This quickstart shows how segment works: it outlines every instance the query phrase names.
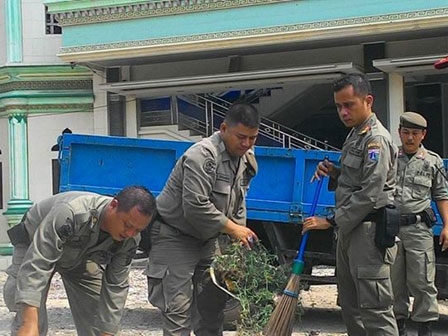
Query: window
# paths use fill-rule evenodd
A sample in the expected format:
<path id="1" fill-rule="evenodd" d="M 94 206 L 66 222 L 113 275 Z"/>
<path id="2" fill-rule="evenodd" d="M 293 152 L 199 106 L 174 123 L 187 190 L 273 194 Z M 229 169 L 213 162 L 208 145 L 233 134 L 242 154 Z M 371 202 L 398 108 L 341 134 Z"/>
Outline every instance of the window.
<path id="1" fill-rule="evenodd" d="M 55 17 L 55 14 L 51 14 L 48 12 L 48 8 L 49 7 L 45 6 L 45 17 L 46 33 L 47 35 L 60 34 L 62 33 L 62 30 L 58 23 L 58 22 Z"/>

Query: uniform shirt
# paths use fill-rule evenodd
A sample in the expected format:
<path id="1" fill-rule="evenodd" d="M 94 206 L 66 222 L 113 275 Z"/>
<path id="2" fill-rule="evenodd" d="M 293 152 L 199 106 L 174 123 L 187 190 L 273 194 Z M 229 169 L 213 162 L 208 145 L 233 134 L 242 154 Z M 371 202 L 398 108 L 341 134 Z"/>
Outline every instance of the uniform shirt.
<path id="1" fill-rule="evenodd" d="M 335 220 L 341 233 L 348 233 L 361 223 L 368 214 L 388 204 L 393 204 L 393 196 L 395 189 L 397 148 L 393 143 L 389 133 L 373 113 L 372 116 L 361 125 L 351 130 L 344 143 L 340 160 L 341 165 L 339 175 L 337 179 L 335 216 Z"/>
<path id="2" fill-rule="evenodd" d="M 98 313 L 98 321 L 97 326 L 100 330 L 114 334 L 118 332 L 128 290 L 128 276 L 132 259 L 139 241 L 139 237 L 127 239 L 121 242 L 114 241 L 111 236 L 103 232 L 100 240 L 100 226 L 104 210 L 112 198 L 91 193 L 81 192 L 64 192 L 35 204 L 28 212 L 24 220 L 25 226 L 31 240 L 31 244 L 25 256 L 17 277 L 17 285 L 16 302 L 40 307 L 42 293 L 50 280 L 53 273 L 59 270 L 69 272 L 89 260 L 93 261 L 99 264 L 108 264 L 103 274 Z"/>
<path id="3" fill-rule="evenodd" d="M 248 164 L 246 156 L 239 158 L 234 158 L 229 155 L 218 131 L 211 136 L 204 139 L 190 147 L 178 161 L 175 166 L 164 188 L 157 199 L 157 209 L 165 223 L 177 229 L 184 234 L 192 236 L 204 241 L 217 236 L 229 219 L 241 225 L 246 225 L 246 216 L 245 197 L 251 179 L 256 173 L 256 168 Z M 245 154 L 254 156 L 252 152 Z"/>
<path id="4" fill-rule="evenodd" d="M 402 214 L 416 214 L 430 207 L 431 199 L 435 201 L 444 200 L 448 199 L 448 184 L 442 174 L 445 172 L 442 160 L 439 155 L 426 149 L 422 145 L 416 154 L 409 158 L 400 146 L 398 157 L 398 171 L 397 169 L 398 180 L 395 200 L 395 204 Z"/>

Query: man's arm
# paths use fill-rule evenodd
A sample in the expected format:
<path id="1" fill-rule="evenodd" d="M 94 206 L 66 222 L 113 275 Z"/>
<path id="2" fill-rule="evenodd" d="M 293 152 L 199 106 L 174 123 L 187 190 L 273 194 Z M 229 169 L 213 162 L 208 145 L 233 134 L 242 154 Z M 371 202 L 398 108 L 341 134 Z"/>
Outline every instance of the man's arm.
<path id="1" fill-rule="evenodd" d="M 441 245 L 442 252 L 443 251 L 445 251 L 448 247 L 448 200 L 438 200 L 440 201 L 436 201 L 437 207 L 443 223 L 443 227 L 439 237 L 439 245 Z"/>
<path id="2" fill-rule="evenodd" d="M 42 294 L 51 278 L 54 271 L 55 265 L 60 258 L 62 254 L 63 241 L 59 235 L 60 227 L 73 219 L 73 213 L 67 206 L 63 205 L 53 208 L 42 221 L 34 235 L 33 240 L 25 256 L 17 277 L 17 282 L 16 303 L 24 306 L 23 314 L 27 322 L 26 327 L 32 326 L 32 329 L 38 328 L 38 307 L 42 306 L 41 300 Z"/>
<path id="3" fill-rule="evenodd" d="M 436 164 L 435 179 L 434 177 L 431 193 L 432 198 L 436 203 L 437 207 L 443 223 L 443 227 L 439 237 L 439 244 L 444 252 L 448 247 L 448 182 L 445 177 L 443 163 L 442 159 L 438 157 Z"/>
<path id="4" fill-rule="evenodd" d="M 337 178 L 339 177 L 340 173 L 340 168 L 335 165 L 331 162 L 326 159 L 323 161 L 319 162 L 318 166 L 317 164 L 316 170 L 311 180 L 312 183 L 315 180 L 319 180 L 322 176 L 324 177 L 328 176 L 330 179 L 335 180 L 336 186 L 337 184 Z"/>
<path id="5" fill-rule="evenodd" d="M 242 225 L 237 224 L 232 221 L 229 219 L 226 224 L 221 231 L 223 233 L 229 234 L 232 238 L 236 239 L 242 242 L 244 246 L 245 246 L 250 249 L 252 244 L 257 240 L 258 240 L 258 238 L 254 232 L 248 228 Z"/>
<path id="6" fill-rule="evenodd" d="M 228 222 L 227 216 L 217 208 L 211 199 L 216 178 L 216 170 L 217 164 L 216 159 L 208 148 L 198 146 L 188 151 L 183 163 L 183 195 L 182 204 L 184 213 L 187 220 L 196 230 L 201 239 L 206 240 L 215 236 L 222 231 Z M 220 190 L 223 198 L 228 196 L 231 191 L 230 186 L 224 182 L 222 186 L 224 190 Z"/>
<path id="7" fill-rule="evenodd" d="M 39 336 L 38 319 L 38 308 L 24 304 L 23 304 L 21 309 L 22 319 L 23 322 L 17 333 L 17 336 Z"/>
<path id="8" fill-rule="evenodd" d="M 373 211 L 374 207 L 378 200 L 378 196 L 383 194 L 383 190 L 387 179 L 387 173 L 391 168 L 391 152 L 388 141 L 382 136 L 371 137 L 366 145 L 363 155 L 363 159 L 360 167 L 361 175 L 360 188 L 352 192 L 349 201 L 344 205 L 336 210 L 335 217 L 335 221 L 341 232 L 345 234 L 356 228 L 369 213 Z M 344 161 L 340 163 L 344 166 Z M 372 144 L 370 148 L 368 144 Z"/>
<path id="9" fill-rule="evenodd" d="M 118 333 L 128 293 L 129 285 L 128 279 L 131 267 L 132 259 L 135 253 L 138 243 L 137 237 L 125 240 L 121 248 L 113 257 L 111 261 L 107 266 L 103 275 L 98 312 L 98 318 L 95 324 L 103 335 L 114 335 Z"/>

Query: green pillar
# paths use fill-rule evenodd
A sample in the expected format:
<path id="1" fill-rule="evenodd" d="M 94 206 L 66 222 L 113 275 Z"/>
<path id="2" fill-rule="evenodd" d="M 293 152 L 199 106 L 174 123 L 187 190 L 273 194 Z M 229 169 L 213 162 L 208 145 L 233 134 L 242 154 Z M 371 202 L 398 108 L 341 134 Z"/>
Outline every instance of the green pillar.
<path id="1" fill-rule="evenodd" d="M 29 199 L 28 176 L 28 157 L 27 134 L 27 119 L 25 114 L 14 114 L 9 117 L 9 146 L 10 182 L 10 200 L 8 203 L 8 209 L 4 214 L 8 219 L 8 223 L 10 226 L 18 223 L 23 215 L 32 205 L 32 203 Z"/>
<path id="2" fill-rule="evenodd" d="M 22 17 L 21 0 L 6 0 L 5 5 L 5 16 L 6 22 L 5 26 L 6 30 L 6 43 L 7 59 L 7 63 L 21 63 L 23 59 L 23 55 L 22 28 Z"/>

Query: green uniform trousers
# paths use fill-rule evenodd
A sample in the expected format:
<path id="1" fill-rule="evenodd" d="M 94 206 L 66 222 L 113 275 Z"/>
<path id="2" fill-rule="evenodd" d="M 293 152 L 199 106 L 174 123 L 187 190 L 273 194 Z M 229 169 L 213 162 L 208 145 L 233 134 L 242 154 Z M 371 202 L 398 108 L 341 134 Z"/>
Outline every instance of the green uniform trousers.
<path id="1" fill-rule="evenodd" d="M 397 319 L 407 319 L 409 316 L 409 308 L 410 304 L 409 297 L 410 293 L 414 298 L 413 309 L 411 313 L 411 319 L 416 322 L 424 322 L 437 321 L 439 317 L 437 297 L 437 290 L 435 284 L 435 258 L 433 237 L 432 230 L 427 227 L 425 223 L 419 222 L 418 223 L 400 227 L 397 258 L 392 268 L 392 281 L 395 299 L 394 300 L 394 312 Z"/>
<path id="2" fill-rule="evenodd" d="M 94 326 L 101 287 L 102 272 L 98 265 L 92 262 L 88 262 L 75 269 L 69 271 L 56 269 L 61 276 L 67 295 L 72 315 L 74 320 L 78 335 L 83 336 L 94 336 L 100 333 Z M 7 269 L 8 278 L 4 286 L 4 298 L 7 308 L 11 311 L 17 312 L 11 327 L 11 335 L 15 335 L 22 324 L 21 305 L 17 305 L 15 302 L 16 280 L 18 271 L 26 253 L 28 246 L 19 246 L 14 246 L 14 251 L 11 265 Z M 48 325 L 46 305 L 46 301 L 50 284 L 50 282 L 43 293 L 41 306 L 39 308 L 39 335 L 46 335 L 48 330 Z"/>
<path id="3" fill-rule="evenodd" d="M 382 250 L 376 247 L 374 241 L 376 224 L 372 222 L 363 222 L 347 235 L 339 235 L 337 246 L 337 274 L 339 301 L 342 311 L 343 318 L 350 336 L 395 336 L 399 334 L 392 308 L 393 296 L 390 275 L 390 266 L 394 261 L 396 253 L 396 246 Z"/>
<path id="4" fill-rule="evenodd" d="M 156 221 L 151 231 L 152 248 L 149 258 L 149 264 L 146 273 L 148 280 L 148 298 L 152 305 L 160 309 L 162 314 L 163 336 L 189 336 L 192 329 L 196 336 L 222 336 L 224 315 L 223 311 L 227 297 L 216 291 L 216 287 L 210 281 L 208 269 L 215 255 L 219 251 L 216 239 L 211 239 L 205 242 L 183 234 L 176 229 Z"/>

